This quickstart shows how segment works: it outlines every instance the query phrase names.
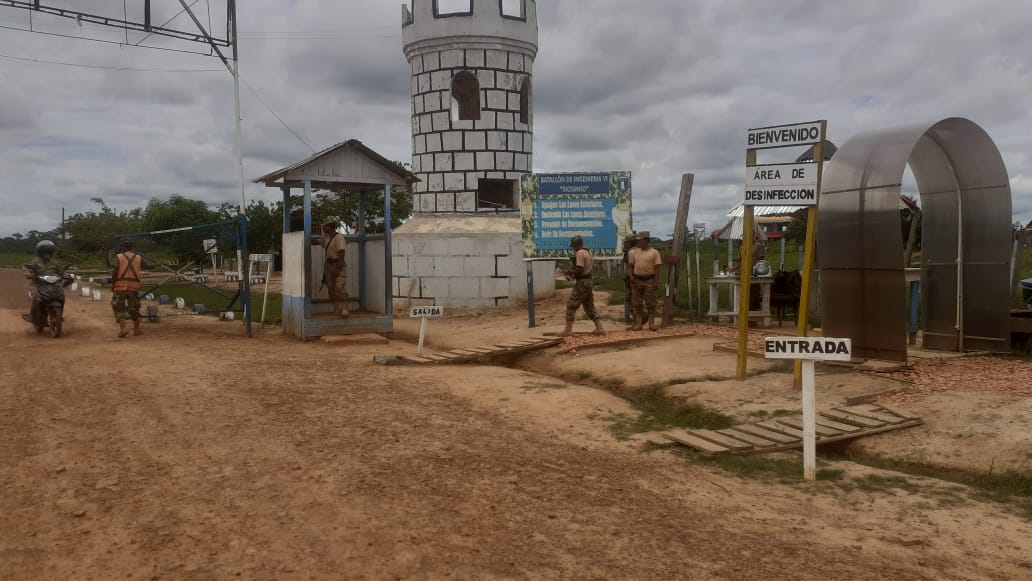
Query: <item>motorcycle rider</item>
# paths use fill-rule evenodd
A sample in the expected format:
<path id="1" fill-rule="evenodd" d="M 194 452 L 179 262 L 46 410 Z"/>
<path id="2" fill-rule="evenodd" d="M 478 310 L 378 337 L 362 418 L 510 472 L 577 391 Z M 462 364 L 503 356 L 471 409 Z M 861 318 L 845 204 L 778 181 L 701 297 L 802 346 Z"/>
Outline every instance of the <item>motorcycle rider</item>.
<path id="1" fill-rule="evenodd" d="M 38 308 L 39 285 L 41 284 L 38 277 L 49 275 L 63 276 L 64 272 L 62 268 L 52 261 L 57 246 L 50 240 L 43 240 L 37 243 L 35 250 L 36 258 L 24 267 L 26 278 L 32 281 L 29 289 L 30 303 L 30 313 L 22 315 L 22 319 L 35 325 L 37 320 Z"/>

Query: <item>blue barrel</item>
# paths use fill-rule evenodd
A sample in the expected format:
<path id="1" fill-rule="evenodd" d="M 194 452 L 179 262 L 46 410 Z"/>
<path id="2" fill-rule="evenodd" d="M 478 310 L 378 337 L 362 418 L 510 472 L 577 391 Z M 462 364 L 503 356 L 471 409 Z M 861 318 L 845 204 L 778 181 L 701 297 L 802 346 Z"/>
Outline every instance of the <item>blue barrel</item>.
<path id="1" fill-rule="evenodd" d="M 194 304 L 193 307 L 193 312 L 197 314 L 202 314 L 206 313 L 206 306 L 203 304 Z"/>
<path id="2" fill-rule="evenodd" d="M 159 300 L 159 304 L 166 305 L 170 304 L 170 297 L 167 295 L 162 294 L 164 295 L 160 295 Z"/>

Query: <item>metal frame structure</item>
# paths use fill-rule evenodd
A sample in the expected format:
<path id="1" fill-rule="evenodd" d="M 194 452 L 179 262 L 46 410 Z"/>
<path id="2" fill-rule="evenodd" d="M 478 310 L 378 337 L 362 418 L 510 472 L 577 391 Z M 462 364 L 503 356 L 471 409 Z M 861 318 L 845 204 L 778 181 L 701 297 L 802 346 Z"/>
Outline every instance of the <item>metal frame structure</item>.
<path id="1" fill-rule="evenodd" d="M 207 44 L 214 51 L 233 77 L 234 85 L 236 159 L 240 198 L 239 213 L 241 224 L 241 242 L 238 246 L 238 261 L 244 296 L 250 296 L 249 275 L 246 271 L 249 262 L 246 235 L 246 201 L 243 165 L 238 38 L 238 21 L 236 13 L 236 0 L 227 0 L 227 28 L 225 38 L 213 37 L 197 17 L 186 0 L 178 0 L 183 9 L 167 22 L 155 26 L 151 21 L 151 0 L 143 0 L 144 10 L 144 22 L 129 20 L 128 16 L 120 19 L 93 13 L 76 11 L 45 4 L 40 0 L 0 0 L 0 7 L 12 7 L 71 19 L 77 22 L 86 22 L 126 30 L 145 32 L 149 35 L 158 35 L 196 43 Z M 188 15 L 199 32 L 190 32 L 165 26 L 184 12 Z M 247 300 L 245 317 L 248 322 L 247 336 L 251 338 L 250 319 L 250 302 Z M 232 48 L 231 56 L 227 57 L 221 48 Z"/>
<path id="2" fill-rule="evenodd" d="M 923 221 L 921 277 L 924 347 L 960 351 L 1009 352 L 1009 277 L 1011 238 L 1011 193 L 1007 171 L 998 149 L 984 129 L 966 118 L 948 118 L 936 123 L 888 129 L 857 135 L 840 148 L 826 176 L 820 202 L 819 242 L 824 335 L 852 338 L 856 357 L 903 361 L 907 359 L 907 316 L 899 198 L 904 170 L 909 165 L 916 180 L 922 201 Z"/>
<path id="3" fill-rule="evenodd" d="M 147 232 L 132 233 L 119 235 L 114 238 L 114 248 L 117 253 L 120 241 L 134 238 L 151 237 L 175 233 L 220 228 L 233 239 L 239 249 L 242 244 L 246 244 L 246 218 L 242 215 L 240 221 L 226 221 L 217 223 Z M 223 311 L 231 310 L 239 299 L 244 316 L 245 332 L 248 337 L 252 337 L 252 325 L 251 302 L 249 285 L 242 280 L 239 281 L 240 287 L 235 295 L 230 296 L 218 289 L 194 279 L 193 284 L 203 287 L 229 301 Z M 175 276 L 180 274 L 185 267 L 178 270 L 168 269 L 174 274 L 160 283 L 140 292 L 143 294 L 152 293 L 162 286 Z"/>
<path id="4" fill-rule="evenodd" d="M 393 290 L 391 232 L 391 193 L 394 186 L 409 187 L 419 179 L 405 168 L 385 158 L 357 140 L 349 140 L 319 152 L 304 160 L 253 180 L 281 190 L 283 194 L 283 255 L 284 261 L 283 332 L 307 339 L 333 333 L 351 334 L 372 332 L 389 333 L 393 331 Z M 366 283 L 367 267 L 366 246 L 368 242 L 382 240 L 384 245 L 384 313 L 370 318 L 354 314 L 348 319 L 317 317 L 313 307 L 315 293 L 312 282 L 314 267 L 312 255 L 312 192 L 316 189 L 345 191 L 359 195 L 358 233 L 344 238 L 358 246 L 359 310 L 364 310 L 367 304 Z M 299 272 L 288 268 L 288 253 L 296 250 L 297 240 L 291 239 L 291 193 L 294 188 L 303 188 L 303 240 L 298 257 L 304 262 Z M 384 235 L 366 234 L 366 194 L 371 191 L 384 191 Z"/>

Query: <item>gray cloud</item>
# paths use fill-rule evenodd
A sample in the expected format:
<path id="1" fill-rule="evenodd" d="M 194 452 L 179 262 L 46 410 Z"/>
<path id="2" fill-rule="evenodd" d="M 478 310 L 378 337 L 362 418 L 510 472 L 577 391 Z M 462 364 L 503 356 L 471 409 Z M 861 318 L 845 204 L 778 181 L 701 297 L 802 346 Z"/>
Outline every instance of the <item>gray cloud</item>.
<path id="1" fill-rule="evenodd" d="M 998 143 L 1012 178 L 1015 219 L 1032 221 L 1032 116 L 1027 105 L 1032 79 L 1031 6 L 1010 1 L 917 0 L 903 4 L 865 1 L 783 0 L 779 2 L 648 0 L 540 1 L 540 51 L 535 67 L 535 167 L 540 171 L 633 170 L 636 227 L 668 234 L 682 172 L 696 174 L 691 221 L 718 227 L 742 195 L 745 129 L 751 127 L 823 118 L 829 121 L 829 137 L 839 144 L 861 131 L 958 115 L 980 122 Z M 89 208 L 92 195 L 124 209 L 176 192 L 215 203 L 237 201 L 231 78 L 225 71 L 194 73 L 147 73 L 65 67 L 0 58 L 0 142 L 3 146 L 0 234 L 56 226 L 62 206 L 73 212 Z M 316 150 L 349 138 L 358 138 L 395 160 L 410 157 L 408 70 L 401 51 L 398 0 L 308 1 L 252 0 L 241 6 L 241 70 L 246 81 Z M 137 48 L 120 47 L 0 29 L 0 55 L 118 67 L 170 69 L 223 69 L 218 59 Z M 283 128 L 244 87 L 242 91 L 246 176 L 252 178 L 307 156 L 311 151 Z M 35 18 L 37 29 L 124 41 L 124 34 L 62 20 Z M 26 26 L 29 19 L 23 11 L 0 7 L 0 26 Z M 69 5 L 120 12 L 106 0 L 66 0 Z M 280 193 L 248 183 L 247 196 L 273 202 Z M 214 30 L 224 30 L 217 7 L 225 0 L 213 0 Z M 167 48 L 192 47 L 154 37 L 148 41 Z"/>

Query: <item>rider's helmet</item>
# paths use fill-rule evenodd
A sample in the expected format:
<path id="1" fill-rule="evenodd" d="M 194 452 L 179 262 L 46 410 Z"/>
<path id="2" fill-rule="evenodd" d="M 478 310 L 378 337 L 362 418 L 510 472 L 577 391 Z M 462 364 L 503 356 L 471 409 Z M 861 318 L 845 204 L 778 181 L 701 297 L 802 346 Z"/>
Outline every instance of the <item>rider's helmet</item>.
<path id="1" fill-rule="evenodd" d="M 54 255 L 56 247 L 52 241 L 48 240 L 42 240 L 36 245 L 35 252 L 38 257 L 45 260 L 50 260 Z"/>

